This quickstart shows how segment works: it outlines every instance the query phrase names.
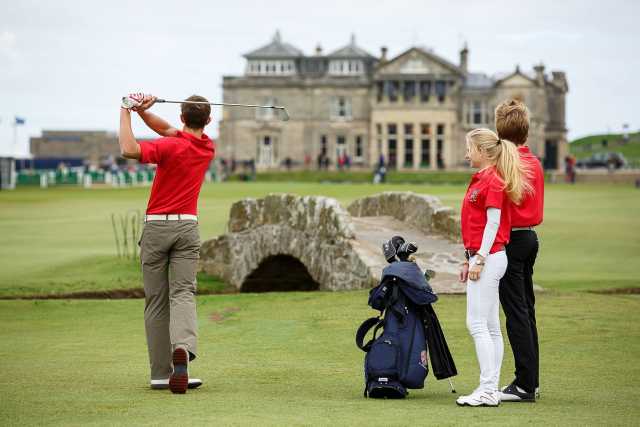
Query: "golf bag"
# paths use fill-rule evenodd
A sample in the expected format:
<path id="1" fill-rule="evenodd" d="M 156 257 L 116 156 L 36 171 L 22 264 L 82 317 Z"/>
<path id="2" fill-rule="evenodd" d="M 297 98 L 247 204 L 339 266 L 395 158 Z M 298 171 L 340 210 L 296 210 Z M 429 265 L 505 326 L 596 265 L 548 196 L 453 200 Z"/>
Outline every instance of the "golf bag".
<path id="1" fill-rule="evenodd" d="M 432 291 L 420 269 L 414 262 L 392 262 L 384 269 L 381 283 L 370 291 L 369 306 L 382 312 L 379 316 L 368 319 L 362 323 L 356 334 L 356 345 L 366 353 L 364 364 L 365 385 L 364 396 L 374 398 L 403 398 L 408 394 L 407 389 L 421 389 L 428 374 L 427 351 L 427 341 L 425 336 L 424 307 L 436 301 L 437 297 Z M 373 338 L 364 345 L 364 338 L 373 327 Z M 377 336 L 381 328 L 382 334 Z"/>

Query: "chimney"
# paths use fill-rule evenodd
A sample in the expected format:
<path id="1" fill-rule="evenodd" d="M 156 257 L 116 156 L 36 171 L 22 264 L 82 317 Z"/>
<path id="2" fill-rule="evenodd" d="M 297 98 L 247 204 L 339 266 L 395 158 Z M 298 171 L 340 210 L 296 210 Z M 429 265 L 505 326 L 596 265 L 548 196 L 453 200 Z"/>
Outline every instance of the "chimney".
<path id="1" fill-rule="evenodd" d="M 468 56 L 469 52 L 466 41 L 463 48 L 460 52 L 460 67 L 465 73 L 468 72 Z"/>
<path id="2" fill-rule="evenodd" d="M 545 77 L 544 73 L 545 67 L 541 62 L 539 65 L 535 66 L 534 67 L 535 74 L 536 80 L 539 86 L 544 87 L 545 83 Z"/>
<path id="3" fill-rule="evenodd" d="M 380 61 L 381 63 L 386 62 L 387 62 L 387 54 L 388 50 L 386 46 L 382 46 L 381 49 L 381 54 Z"/>
<path id="4" fill-rule="evenodd" d="M 323 49 L 322 48 L 320 44 L 318 44 L 315 49 L 315 52 L 316 56 L 322 56 Z"/>
<path id="5" fill-rule="evenodd" d="M 557 71 L 552 71 L 552 82 L 554 83 L 561 88 L 565 92 L 569 91 L 568 90 L 568 86 L 565 72 Z"/>

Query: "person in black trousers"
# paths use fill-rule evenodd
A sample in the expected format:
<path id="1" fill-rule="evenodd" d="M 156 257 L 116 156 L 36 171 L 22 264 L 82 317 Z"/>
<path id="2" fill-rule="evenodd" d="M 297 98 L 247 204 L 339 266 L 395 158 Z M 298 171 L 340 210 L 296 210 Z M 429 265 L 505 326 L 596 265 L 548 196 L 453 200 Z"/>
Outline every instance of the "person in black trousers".
<path id="1" fill-rule="evenodd" d="M 520 205 L 512 205 L 510 242 L 506 247 L 508 262 L 506 273 L 500 281 L 499 292 L 500 300 L 505 314 L 507 334 L 512 348 L 515 364 L 515 378 L 512 383 L 501 390 L 501 402 L 535 402 L 539 387 L 539 348 L 535 309 L 535 297 L 533 289 L 533 271 L 539 247 L 539 243 L 534 227 L 542 223 L 544 199 L 544 174 L 539 160 L 531 152 L 527 144 L 529 125 L 529 113 L 527 107 L 520 101 L 513 99 L 499 104 L 495 112 L 495 123 L 499 137 L 514 142 L 518 147 L 521 161 L 527 169 L 532 192 L 525 196 Z"/>

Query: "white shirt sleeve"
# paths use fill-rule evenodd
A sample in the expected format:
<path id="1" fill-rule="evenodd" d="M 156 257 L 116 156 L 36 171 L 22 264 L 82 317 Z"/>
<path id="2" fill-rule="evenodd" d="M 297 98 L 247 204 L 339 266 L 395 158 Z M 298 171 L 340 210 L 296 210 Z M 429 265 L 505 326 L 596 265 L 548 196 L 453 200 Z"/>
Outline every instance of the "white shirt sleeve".
<path id="1" fill-rule="evenodd" d="M 501 209 L 491 207 L 487 209 L 487 222 L 483 234 L 482 242 L 478 254 L 486 258 L 489 253 L 494 242 L 500 225 Z"/>

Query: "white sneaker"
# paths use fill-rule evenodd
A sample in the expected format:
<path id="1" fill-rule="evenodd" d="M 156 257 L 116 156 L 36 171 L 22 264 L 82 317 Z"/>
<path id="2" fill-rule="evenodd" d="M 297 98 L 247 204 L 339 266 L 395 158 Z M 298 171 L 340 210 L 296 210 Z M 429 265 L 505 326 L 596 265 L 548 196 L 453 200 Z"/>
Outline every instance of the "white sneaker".
<path id="1" fill-rule="evenodd" d="M 469 406 L 476 407 L 483 406 L 496 407 L 500 405 L 499 392 L 497 391 L 492 391 L 476 390 L 470 395 L 465 396 L 461 396 L 456 400 L 456 404 L 460 406 Z"/>
<path id="2" fill-rule="evenodd" d="M 169 378 L 164 379 L 154 380 L 150 380 L 150 387 L 153 389 L 160 389 L 164 390 L 169 388 Z M 193 378 L 189 378 L 188 385 L 188 389 L 194 389 L 200 387 L 203 383 L 201 379 Z"/>

